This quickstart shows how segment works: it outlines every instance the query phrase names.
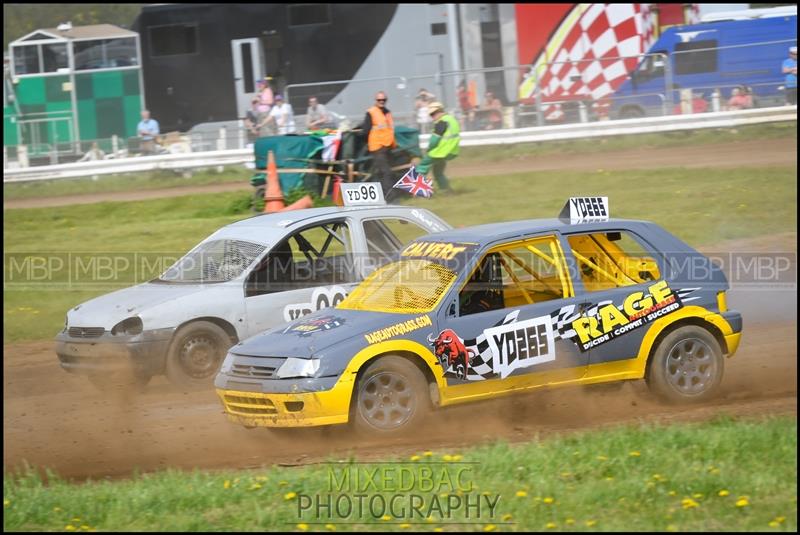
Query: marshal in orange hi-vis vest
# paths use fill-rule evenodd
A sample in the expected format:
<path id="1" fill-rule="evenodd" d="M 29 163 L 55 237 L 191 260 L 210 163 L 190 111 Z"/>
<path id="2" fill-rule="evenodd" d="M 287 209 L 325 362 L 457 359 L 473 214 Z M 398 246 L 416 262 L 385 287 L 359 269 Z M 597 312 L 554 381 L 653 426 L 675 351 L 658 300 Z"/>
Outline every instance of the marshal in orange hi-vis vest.
<path id="1" fill-rule="evenodd" d="M 392 148 L 396 146 L 393 121 L 392 117 L 390 112 L 385 114 L 376 105 L 368 109 L 371 119 L 372 125 L 368 137 L 368 149 L 371 153 L 384 147 L 388 147 Z"/>

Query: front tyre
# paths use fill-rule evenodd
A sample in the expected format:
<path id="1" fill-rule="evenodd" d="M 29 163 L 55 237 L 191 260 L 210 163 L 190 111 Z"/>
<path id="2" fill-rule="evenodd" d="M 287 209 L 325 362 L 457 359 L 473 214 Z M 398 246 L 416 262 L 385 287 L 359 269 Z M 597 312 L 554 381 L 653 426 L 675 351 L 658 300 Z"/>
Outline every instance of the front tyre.
<path id="1" fill-rule="evenodd" d="M 724 360 L 720 346 L 715 337 L 706 329 L 695 326 L 687 326 L 676 329 L 662 340 L 652 358 L 647 378 L 647 384 L 656 395 L 671 403 L 692 403 L 705 401 L 713 397 L 721 385 L 724 368 Z"/>
<path id="2" fill-rule="evenodd" d="M 232 344 L 229 336 L 222 328 L 215 324 L 207 321 L 195 321 L 179 329 L 172 340 L 166 362 L 166 374 L 170 382 L 177 386 L 190 388 L 207 387 L 211 385 L 219 369 L 227 351 Z"/>
<path id="3" fill-rule="evenodd" d="M 402 357 L 391 355 L 378 358 L 369 364 L 360 377 L 355 388 L 355 398 L 352 411 L 352 419 L 357 432 L 365 436 L 389 436 L 401 433 L 421 423 L 431 411 L 431 404 L 428 386 L 425 376 L 414 364 Z"/>

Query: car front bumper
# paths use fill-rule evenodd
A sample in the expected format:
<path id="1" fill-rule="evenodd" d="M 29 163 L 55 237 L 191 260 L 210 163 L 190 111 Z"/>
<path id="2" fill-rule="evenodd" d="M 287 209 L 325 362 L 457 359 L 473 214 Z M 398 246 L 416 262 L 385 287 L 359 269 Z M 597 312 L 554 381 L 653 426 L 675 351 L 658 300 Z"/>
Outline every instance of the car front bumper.
<path id="1" fill-rule="evenodd" d="M 65 331 L 56 336 L 56 351 L 62 368 L 68 372 L 87 375 L 129 370 L 140 374 L 153 375 L 163 371 L 166 354 L 175 328 L 149 330 L 137 335 L 112 335 L 109 331 L 98 337 L 88 338 L 71 337 Z"/>

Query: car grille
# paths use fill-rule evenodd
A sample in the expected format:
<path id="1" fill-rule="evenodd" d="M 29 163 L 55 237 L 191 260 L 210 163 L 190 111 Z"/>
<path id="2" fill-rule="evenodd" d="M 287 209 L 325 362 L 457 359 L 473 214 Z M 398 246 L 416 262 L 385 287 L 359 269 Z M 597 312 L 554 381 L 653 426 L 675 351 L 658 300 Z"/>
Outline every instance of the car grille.
<path id="1" fill-rule="evenodd" d="M 266 379 L 274 377 L 276 369 L 275 367 L 241 364 L 234 364 L 229 374 L 233 376 L 248 378 Z"/>
<path id="2" fill-rule="evenodd" d="M 94 338 L 99 337 L 104 334 L 105 330 L 103 327 L 68 327 L 68 333 L 70 337 L 81 338 Z"/>
<path id="3" fill-rule="evenodd" d="M 277 410 L 274 404 L 271 400 L 261 397 L 254 397 L 243 395 L 236 395 L 224 394 L 224 401 L 228 412 L 241 415 L 273 415 L 277 414 Z"/>

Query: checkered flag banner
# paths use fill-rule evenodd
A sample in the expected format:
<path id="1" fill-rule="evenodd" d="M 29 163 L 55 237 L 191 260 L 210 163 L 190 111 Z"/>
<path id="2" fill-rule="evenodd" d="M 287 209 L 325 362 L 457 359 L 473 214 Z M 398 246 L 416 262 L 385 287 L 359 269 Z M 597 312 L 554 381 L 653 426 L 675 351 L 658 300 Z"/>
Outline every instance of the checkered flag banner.
<path id="1" fill-rule="evenodd" d="M 638 56 L 646 52 L 655 39 L 655 15 L 646 4 L 577 4 L 565 18 L 534 62 L 528 77 L 520 86 L 519 99 L 534 99 L 537 80 L 543 97 L 554 100 L 567 100 L 571 97 L 582 97 L 597 101 L 609 96 L 620 87 L 639 62 Z M 544 111 L 548 119 L 560 119 L 564 114 L 558 105 L 550 105 Z"/>

